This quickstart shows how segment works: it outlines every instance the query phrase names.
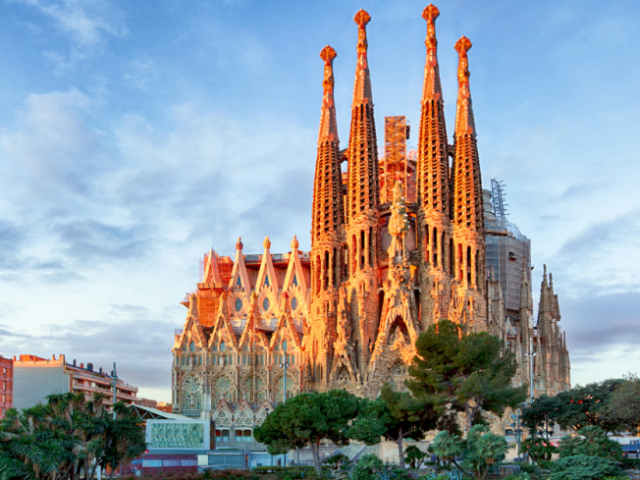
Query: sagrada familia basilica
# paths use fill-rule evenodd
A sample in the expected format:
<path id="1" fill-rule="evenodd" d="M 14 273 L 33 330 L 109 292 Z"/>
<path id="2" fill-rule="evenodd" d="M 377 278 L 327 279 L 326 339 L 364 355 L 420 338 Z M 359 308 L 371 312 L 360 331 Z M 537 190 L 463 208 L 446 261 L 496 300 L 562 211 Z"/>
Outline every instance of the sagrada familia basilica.
<path id="1" fill-rule="evenodd" d="M 401 389 L 420 334 L 443 317 L 460 324 L 465 331 L 489 331 L 502 337 L 519 361 L 517 384 L 529 384 L 532 353 L 535 394 L 554 394 L 570 388 L 570 367 L 566 341 L 559 328 L 560 311 L 550 275 L 544 274 L 537 321 L 534 325 L 529 258 L 519 258 L 520 302 L 515 307 L 506 305 L 494 265 L 487 265 L 487 236 L 480 167 L 470 91 L 468 57 L 471 42 L 464 36 L 454 45 L 459 57 L 458 92 L 452 145 L 448 143 L 434 25 L 440 11 L 431 4 L 422 13 L 427 22 L 426 53 L 417 153 L 406 154 L 406 140 L 409 130 L 404 117 L 385 117 L 385 157 L 379 159 L 367 49 L 368 12 L 361 10 L 354 17 L 359 31 L 349 140 L 344 148 L 339 143 L 334 97 L 333 48 L 326 46 L 319 55 L 324 63 L 323 93 L 313 194 L 310 252 L 302 252 L 294 235 L 289 253 L 272 254 L 266 237 L 262 254 L 246 255 L 238 239 L 234 259 L 210 251 L 204 258 L 203 276 L 195 291 L 183 301 L 189 312 L 183 329 L 176 334 L 173 350 L 173 411 L 216 421 L 217 425 L 246 432 L 240 428 L 258 425 L 272 406 L 301 391 L 341 389 L 373 398 L 387 381 Z"/>

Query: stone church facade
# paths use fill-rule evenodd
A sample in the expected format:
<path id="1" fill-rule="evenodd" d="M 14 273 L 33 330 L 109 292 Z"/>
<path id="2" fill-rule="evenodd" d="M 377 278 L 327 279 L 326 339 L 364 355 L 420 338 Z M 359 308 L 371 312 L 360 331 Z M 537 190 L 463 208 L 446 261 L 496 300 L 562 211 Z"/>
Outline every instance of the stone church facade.
<path id="1" fill-rule="evenodd" d="M 405 152 L 409 130 L 403 117 L 385 118 L 385 158 L 379 158 L 367 50 L 368 13 L 361 9 L 354 18 L 358 28 L 357 58 L 348 145 L 340 146 L 336 118 L 333 64 L 336 52 L 327 45 L 320 54 L 324 64 L 323 91 L 313 196 L 310 252 L 302 252 L 294 235 L 289 253 L 273 254 L 267 237 L 262 254 L 246 255 L 239 239 L 233 259 L 211 251 L 204 256 L 202 280 L 183 303 L 189 308 L 185 325 L 174 337 L 172 379 L 174 412 L 216 420 L 218 438 L 241 442 L 251 428 L 260 423 L 273 405 L 298 392 L 339 388 L 364 396 L 375 397 L 385 382 L 402 389 L 417 337 L 438 319 L 447 318 L 461 325 L 466 331 L 490 331 L 504 337 L 522 365 L 516 382 L 529 383 L 529 339 L 537 350 L 535 372 L 538 392 L 554 393 L 569 388 L 568 351 L 558 328 L 559 304 L 546 275 L 537 329 L 533 324 L 529 272 L 523 275 L 521 316 L 515 320 L 506 318 L 499 286 L 486 265 L 482 183 L 469 84 L 468 52 L 472 43 L 464 36 L 454 45 L 459 57 L 458 88 L 453 144 L 448 143 L 434 29 L 439 10 L 431 4 L 422 13 L 427 22 L 426 55 L 417 152 Z"/>

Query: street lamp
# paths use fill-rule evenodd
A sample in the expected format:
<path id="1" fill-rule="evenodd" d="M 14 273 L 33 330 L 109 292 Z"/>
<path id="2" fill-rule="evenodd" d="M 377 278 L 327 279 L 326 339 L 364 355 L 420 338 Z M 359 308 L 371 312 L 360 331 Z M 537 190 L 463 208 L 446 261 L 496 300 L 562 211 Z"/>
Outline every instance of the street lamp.
<path id="1" fill-rule="evenodd" d="M 282 343 L 282 347 L 284 354 L 284 363 L 279 366 L 284 369 L 283 376 L 284 374 L 283 381 L 283 404 L 287 399 L 287 369 L 288 365 L 287 352 L 287 341 L 283 339 Z M 284 466 L 288 465 L 287 464 L 287 453 L 284 454 Z"/>
<path id="2" fill-rule="evenodd" d="M 287 398 L 287 368 L 289 367 L 288 363 L 287 354 L 287 341 L 283 340 L 282 344 L 282 348 L 284 353 L 284 363 L 279 366 L 284 369 L 283 385 L 284 389 L 283 396 L 283 402 L 286 402 Z"/>

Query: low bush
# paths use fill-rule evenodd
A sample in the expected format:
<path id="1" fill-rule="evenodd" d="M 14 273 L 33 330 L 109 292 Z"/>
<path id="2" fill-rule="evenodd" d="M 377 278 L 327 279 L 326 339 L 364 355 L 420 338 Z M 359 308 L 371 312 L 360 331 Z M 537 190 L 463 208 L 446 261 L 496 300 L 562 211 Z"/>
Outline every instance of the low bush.
<path id="1" fill-rule="evenodd" d="M 376 478 L 378 472 L 382 471 L 384 467 L 383 463 L 376 455 L 371 454 L 364 455 L 358 460 L 351 473 L 351 480 L 370 480 Z"/>
<path id="2" fill-rule="evenodd" d="M 600 480 L 606 477 L 614 477 L 620 475 L 621 471 L 617 462 L 611 459 L 597 456 L 579 455 L 575 455 L 562 458 L 552 463 L 551 467 L 552 473 L 548 480 Z"/>

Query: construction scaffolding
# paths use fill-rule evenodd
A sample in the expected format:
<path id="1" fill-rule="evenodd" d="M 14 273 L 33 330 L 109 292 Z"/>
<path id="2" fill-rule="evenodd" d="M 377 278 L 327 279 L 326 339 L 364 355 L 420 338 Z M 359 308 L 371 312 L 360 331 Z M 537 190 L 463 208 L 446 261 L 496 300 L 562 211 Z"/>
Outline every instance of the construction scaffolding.
<path id="1" fill-rule="evenodd" d="M 405 199 L 407 203 L 415 202 L 415 177 L 412 172 L 415 172 L 415 159 L 413 162 L 408 158 L 407 151 L 407 141 L 409 137 L 410 127 L 407 123 L 405 116 L 393 116 L 391 117 L 385 117 L 385 156 L 380 161 L 380 179 L 381 203 L 387 203 L 392 201 L 393 195 L 393 188 L 396 180 L 401 182 L 403 186 L 405 194 Z"/>

